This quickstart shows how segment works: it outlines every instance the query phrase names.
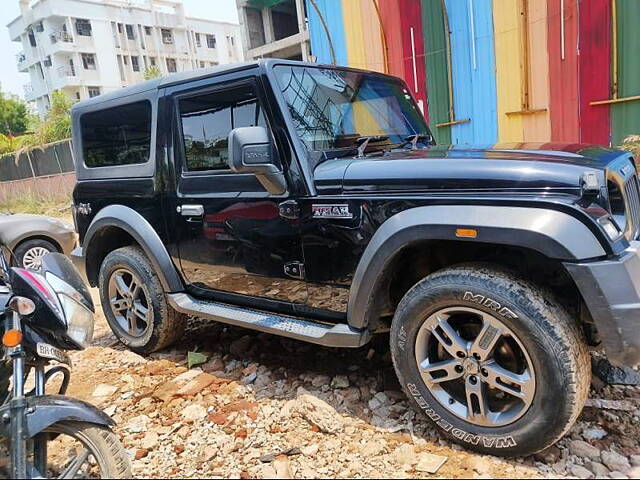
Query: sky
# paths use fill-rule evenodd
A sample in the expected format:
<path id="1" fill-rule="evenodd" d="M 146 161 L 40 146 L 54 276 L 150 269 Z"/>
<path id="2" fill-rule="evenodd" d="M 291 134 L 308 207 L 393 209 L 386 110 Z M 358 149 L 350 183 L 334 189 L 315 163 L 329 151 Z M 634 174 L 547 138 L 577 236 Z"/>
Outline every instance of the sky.
<path id="1" fill-rule="evenodd" d="M 11 41 L 6 25 L 20 15 L 19 0 L 0 0 L 2 4 L 0 11 L 0 85 L 3 92 L 8 92 L 22 97 L 24 92 L 23 85 L 29 82 L 29 75 L 18 72 L 16 58 L 16 54 L 22 50 L 20 43 Z M 187 16 L 197 17 L 223 21 L 238 22 L 236 0 L 183 0 Z"/>

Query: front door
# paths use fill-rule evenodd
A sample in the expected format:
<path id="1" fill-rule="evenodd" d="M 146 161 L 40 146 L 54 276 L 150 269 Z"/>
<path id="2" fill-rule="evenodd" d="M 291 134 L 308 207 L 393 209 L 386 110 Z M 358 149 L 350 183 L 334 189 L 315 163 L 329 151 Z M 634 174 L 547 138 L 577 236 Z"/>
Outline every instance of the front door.
<path id="1" fill-rule="evenodd" d="M 301 279 L 303 258 L 300 232 L 296 219 L 288 219 L 281 215 L 281 204 L 294 199 L 285 196 L 274 197 L 267 193 L 254 175 L 233 173 L 228 166 L 228 136 L 233 128 L 252 126 L 270 126 L 262 107 L 255 81 L 245 81 L 174 96 L 175 115 L 174 154 L 176 169 L 176 187 L 175 224 L 181 270 L 194 293 L 264 309 L 285 310 L 307 303 L 307 288 Z"/>

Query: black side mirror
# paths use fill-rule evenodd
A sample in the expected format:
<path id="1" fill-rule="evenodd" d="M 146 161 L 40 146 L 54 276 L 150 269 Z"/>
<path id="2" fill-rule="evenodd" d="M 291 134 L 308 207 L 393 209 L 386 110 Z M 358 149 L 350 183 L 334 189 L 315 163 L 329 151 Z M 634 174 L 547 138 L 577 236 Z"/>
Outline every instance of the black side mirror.
<path id="1" fill-rule="evenodd" d="M 287 185 L 284 175 L 274 162 L 274 149 L 267 129 L 263 127 L 241 127 L 232 130 L 229 136 L 229 155 L 228 164 L 232 171 L 239 173 L 250 173 L 254 174 L 267 191 L 273 195 L 280 195 L 286 192 Z"/>

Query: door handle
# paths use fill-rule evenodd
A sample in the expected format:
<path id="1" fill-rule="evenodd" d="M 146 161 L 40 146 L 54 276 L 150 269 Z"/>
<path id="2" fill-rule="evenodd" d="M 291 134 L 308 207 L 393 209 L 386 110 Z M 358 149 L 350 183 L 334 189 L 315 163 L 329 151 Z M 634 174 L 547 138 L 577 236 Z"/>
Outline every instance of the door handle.
<path id="1" fill-rule="evenodd" d="M 203 205 L 184 205 L 176 207 L 178 211 L 182 216 L 189 217 L 200 217 L 204 215 L 204 209 Z"/>

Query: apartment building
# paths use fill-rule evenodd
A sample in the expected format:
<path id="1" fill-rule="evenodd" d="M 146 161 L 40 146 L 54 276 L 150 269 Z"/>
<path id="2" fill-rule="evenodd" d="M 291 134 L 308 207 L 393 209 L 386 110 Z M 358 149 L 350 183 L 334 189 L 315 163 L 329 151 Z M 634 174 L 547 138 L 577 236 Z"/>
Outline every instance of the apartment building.
<path id="1" fill-rule="evenodd" d="M 310 60 L 309 30 L 307 26 L 305 0 L 236 0 L 244 44 L 244 54 L 247 60 L 253 60 L 263 58 L 279 58 L 295 60 Z"/>
<path id="2" fill-rule="evenodd" d="M 43 115 L 48 111 L 51 93 L 56 90 L 64 91 L 70 98 L 80 100 L 130 85 L 144 80 L 144 71 L 150 67 L 156 67 L 165 74 L 243 61 L 243 53 L 240 25 L 185 16 L 183 0 L 20 0 L 21 15 L 8 25 L 11 40 L 22 43 L 23 50 L 17 57 L 18 71 L 30 73 L 31 82 L 25 86 L 25 99 L 36 103 L 38 112 Z"/>

